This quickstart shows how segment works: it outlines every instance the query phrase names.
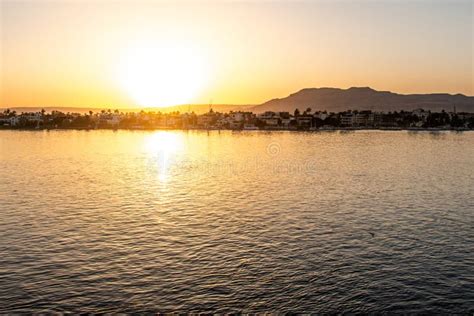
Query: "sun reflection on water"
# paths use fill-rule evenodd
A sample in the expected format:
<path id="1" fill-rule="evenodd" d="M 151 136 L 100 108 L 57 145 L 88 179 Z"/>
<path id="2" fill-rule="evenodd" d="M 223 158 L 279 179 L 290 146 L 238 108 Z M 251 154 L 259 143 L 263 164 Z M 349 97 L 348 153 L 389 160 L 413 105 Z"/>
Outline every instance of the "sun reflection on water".
<path id="1" fill-rule="evenodd" d="M 169 175 L 169 170 L 175 158 L 177 153 L 183 149 L 183 135 L 176 133 L 165 131 L 158 131 L 145 138 L 144 145 L 145 151 L 155 160 L 158 171 L 158 179 L 162 182 L 166 182 Z"/>

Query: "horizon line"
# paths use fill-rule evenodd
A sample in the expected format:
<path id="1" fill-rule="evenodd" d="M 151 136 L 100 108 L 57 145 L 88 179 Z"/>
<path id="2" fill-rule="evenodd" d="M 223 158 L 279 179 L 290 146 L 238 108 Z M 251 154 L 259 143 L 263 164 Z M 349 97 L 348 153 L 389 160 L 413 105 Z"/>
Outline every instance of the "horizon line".
<path id="1" fill-rule="evenodd" d="M 194 106 L 244 106 L 248 107 L 261 105 L 273 100 L 283 99 L 305 90 L 319 89 L 331 89 L 345 91 L 353 89 L 367 89 L 381 93 L 388 93 L 407 96 L 414 95 L 439 95 L 462 96 L 469 98 L 474 97 L 474 95 L 468 95 L 461 93 L 435 92 L 421 93 L 400 93 L 387 90 L 378 90 L 374 89 L 369 86 L 352 86 L 348 88 L 342 88 L 322 86 L 320 87 L 314 87 L 302 88 L 283 97 L 279 97 L 271 98 L 261 103 L 217 103 L 213 104 L 207 103 L 189 103 L 160 106 L 137 106 L 131 105 L 116 107 L 113 109 L 143 109 L 158 108 L 164 109 L 173 107 Z M 96 106 L 94 105 L 82 105 L 78 106 L 60 105 L 14 105 L 10 106 L 2 106 L 0 109 L 19 108 L 36 108 L 40 107 L 45 108 L 82 108 L 108 109 L 111 108 L 101 105 Z"/>

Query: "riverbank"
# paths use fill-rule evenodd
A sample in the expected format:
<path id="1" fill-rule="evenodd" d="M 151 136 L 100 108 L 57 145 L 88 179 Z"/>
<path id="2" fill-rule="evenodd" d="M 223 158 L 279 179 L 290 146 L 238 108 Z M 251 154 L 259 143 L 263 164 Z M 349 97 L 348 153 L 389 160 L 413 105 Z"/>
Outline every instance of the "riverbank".
<path id="1" fill-rule="evenodd" d="M 323 128 L 298 129 L 278 128 L 262 128 L 244 129 L 246 128 L 239 129 L 217 128 L 203 128 L 197 127 L 185 128 L 163 127 L 134 127 L 124 128 L 102 127 L 86 128 L 88 127 L 68 127 L 46 128 L 25 128 L 27 127 L 16 128 L 8 126 L 4 127 L 0 125 L 0 130 L 36 131 L 65 130 L 83 130 L 87 131 L 96 130 L 146 130 L 150 131 L 159 130 L 184 131 L 243 131 L 247 132 L 252 131 L 279 131 L 302 132 L 338 131 L 414 131 L 427 132 L 450 131 L 460 132 L 469 131 L 474 131 L 474 129 L 464 128 L 413 128 L 383 127 L 379 128 L 369 127 L 345 127 Z"/>

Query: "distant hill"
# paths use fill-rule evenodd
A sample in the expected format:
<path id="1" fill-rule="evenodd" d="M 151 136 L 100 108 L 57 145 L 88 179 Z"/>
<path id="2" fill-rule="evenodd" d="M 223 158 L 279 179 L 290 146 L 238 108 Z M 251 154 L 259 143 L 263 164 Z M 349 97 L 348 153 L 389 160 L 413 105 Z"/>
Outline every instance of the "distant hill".
<path id="1" fill-rule="evenodd" d="M 334 112 L 338 112 L 348 110 L 364 110 L 387 111 L 412 110 L 418 108 L 422 108 L 426 110 L 437 111 L 445 110 L 452 111 L 455 105 L 458 112 L 464 111 L 469 112 L 474 112 L 474 97 L 460 94 L 453 95 L 441 93 L 433 94 L 409 94 L 407 95 L 394 93 L 387 91 L 377 91 L 367 87 L 353 87 L 348 89 L 328 88 L 313 88 L 303 89 L 285 98 L 277 99 L 273 99 L 262 104 L 250 108 L 251 111 L 258 113 L 269 111 L 282 111 L 293 112 L 297 107 L 301 112 L 310 107 L 312 111 L 323 110 Z"/>
<path id="2" fill-rule="evenodd" d="M 196 104 L 194 105 L 180 105 L 162 108 L 156 108 L 151 110 L 164 112 L 168 113 L 169 112 L 178 111 L 182 113 L 190 112 L 194 112 L 197 114 L 202 114 L 208 112 L 211 107 L 207 104 Z M 256 105 L 240 105 L 218 104 L 213 104 L 212 107 L 213 111 L 226 113 L 232 111 L 245 111 L 252 107 Z M 149 109 L 144 109 L 147 110 Z"/>
<path id="3" fill-rule="evenodd" d="M 119 112 L 138 112 L 142 110 L 147 111 L 151 111 L 167 113 L 175 111 L 178 111 L 182 113 L 189 112 L 194 112 L 197 114 L 202 114 L 208 112 L 210 108 L 208 104 L 194 104 L 192 105 L 179 105 L 167 107 L 145 108 L 118 108 Z M 36 107 L 9 107 L 10 110 L 14 110 L 18 113 L 25 112 L 34 112 L 41 111 L 43 108 L 46 112 L 57 111 L 75 113 L 79 113 L 83 114 L 92 111 L 95 113 L 108 109 L 113 110 L 117 109 L 113 107 L 108 108 L 72 107 L 42 107 L 38 106 Z M 256 105 L 238 105 L 216 104 L 211 106 L 213 110 L 219 112 L 244 111 Z M 2 111 L 7 108 L 0 108 L 0 111 Z"/>
<path id="4" fill-rule="evenodd" d="M 301 112 L 310 107 L 312 111 L 325 110 L 332 112 L 338 112 L 348 110 L 358 110 L 389 111 L 412 110 L 418 108 L 434 111 L 452 111 L 455 105 L 458 112 L 474 112 L 474 97 L 460 94 L 455 95 L 442 93 L 430 94 L 399 94 L 387 91 L 377 91 L 368 87 L 353 87 L 348 89 L 330 88 L 311 88 L 303 89 L 284 98 L 271 100 L 259 105 L 240 105 L 218 104 L 211 105 L 213 110 L 219 112 L 242 111 L 250 111 L 257 113 L 268 111 L 280 111 L 293 112 L 297 107 Z M 195 104 L 191 105 L 179 105 L 167 107 L 117 109 L 121 112 L 158 111 L 165 113 L 176 111 L 183 113 L 190 112 L 201 114 L 208 112 L 210 108 L 208 104 Z M 48 112 L 55 110 L 66 112 L 86 113 L 90 111 L 99 112 L 105 108 L 71 107 L 12 107 L 11 110 L 15 110 L 19 113 L 39 111 L 43 108 Z M 116 110 L 112 106 L 110 110 Z"/>

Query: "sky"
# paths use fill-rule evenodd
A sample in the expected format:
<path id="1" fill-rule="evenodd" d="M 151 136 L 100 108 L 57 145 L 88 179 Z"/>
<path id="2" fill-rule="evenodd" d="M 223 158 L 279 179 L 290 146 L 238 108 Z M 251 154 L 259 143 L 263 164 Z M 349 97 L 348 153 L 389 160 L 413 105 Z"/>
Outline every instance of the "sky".
<path id="1" fill-rule="evenodd" d="M 0 25 L 1 30 L 0 53 L 0 107 L 29 106 L 70 106 L 123 108 L 193 103 L 236 104 L 258 104 L 277 97 L 284 97 L 303 88 L 369 86 L 377 90 L 387 90 L 400 93 L 428 93 L 441 92 L 474 95 L 474 12 L 472 0 L 446 1 L 222 1 L 133 1 L 79 0 L 47 1 L 1 0 Z"/>

